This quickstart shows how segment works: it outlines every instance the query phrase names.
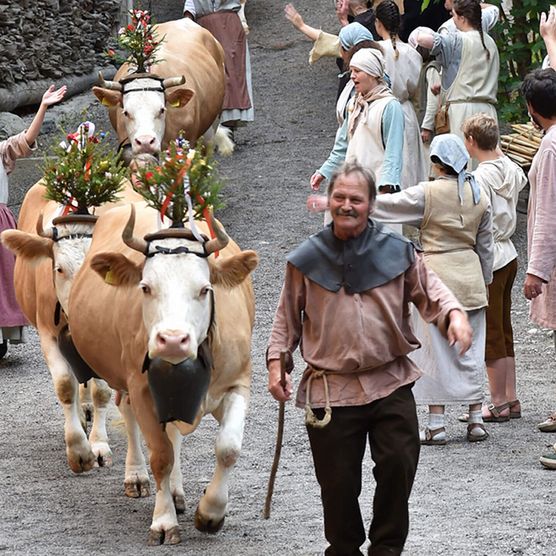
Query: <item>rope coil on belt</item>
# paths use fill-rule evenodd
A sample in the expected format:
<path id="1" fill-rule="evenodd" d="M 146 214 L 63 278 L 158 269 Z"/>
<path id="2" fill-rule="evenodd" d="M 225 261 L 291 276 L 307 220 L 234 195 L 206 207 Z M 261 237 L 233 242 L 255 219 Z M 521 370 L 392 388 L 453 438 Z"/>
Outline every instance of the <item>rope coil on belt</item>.
<path id="1" fill-rule="evenodd" d="M 323 428 L 327 426 L 331 420 L 332 410 L 330 405 L 329 388 L 328 386 L 327 371 L 311 368 L 312 371 L 308 378 L 306 388 L 305 411 L 305 421 L 306 425 L 316 428 Z M 325 401 L 325 414 L 322 419 L 318 419 L 314 413 L 310 403 L 310 395 L 312 382 L 313 378 L 322 378 L 324 387 Z"/>

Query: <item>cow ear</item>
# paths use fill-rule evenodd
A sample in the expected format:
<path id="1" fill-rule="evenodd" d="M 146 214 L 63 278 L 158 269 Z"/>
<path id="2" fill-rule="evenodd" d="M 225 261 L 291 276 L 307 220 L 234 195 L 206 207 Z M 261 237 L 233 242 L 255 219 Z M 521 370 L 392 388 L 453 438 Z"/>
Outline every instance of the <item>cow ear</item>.
<path id="1" fill-rule="evenodd" d="M 185 89 L 181 88 L 165 93 L 165 99 L 167 104 L 174 108 L 180 108 L 186 105 L 191 99 L 195 93 L 190 89 Z"/>
<path id="2" fill-rule="evenodd" d="M 17 230 L 6 230 L 0 234 L 0 240 L 3 245 L 14 253 L 15 255 L 24 259 L 28 262 L 38 262 L 42 259 L 47 258 L 53 259 L 53 243 L 52 239 L 42 237 L 32 234 Z"/>
<path id="3" fill-rule="evenodd" d="M 102 104 L 108 107 L 112 108 L 122 104 L 122 99 L 123 97 L 121 92 L 117 91 L 96 86 L 94 86 L 92 90 L 95 95 Z"/>
<path id="4" fill-rule="evenodd" d="M 142 267 L 136 264 L 131 261 L 121 253 L 99 253 L 94 256 L 90 262 L 91 268 L 100 275 L 103 280 L 108 284 L 116 286 L 135 286 L 140 282 L 142 274 Z"/>
<path id="5" fill-rule="evenodd" d="M 258 263 L 258 255 L 253 250 L 247 250 L 231 257 L 221 260 L 211 261 L 210 272 L 210 280 L 213 285 L 220 285 L 228 288 L 232 288 L 242 283 L 245 279 L 256 267 Z"/>

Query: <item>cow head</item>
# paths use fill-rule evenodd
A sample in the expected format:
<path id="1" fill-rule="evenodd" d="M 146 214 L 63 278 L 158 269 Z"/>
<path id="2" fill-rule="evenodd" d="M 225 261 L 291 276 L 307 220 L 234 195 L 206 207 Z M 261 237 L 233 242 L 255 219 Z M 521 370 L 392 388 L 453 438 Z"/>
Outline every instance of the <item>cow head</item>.
<path id="1" fill-rule="evenodd" d="M 201 242 L 197 241 L 188 229 L 170 229 L 146 236 L 144 240 L 133 237 L 135 210 L 132 204 L 130 218 L 122 235 L 124 243 L 145 255 L 145 261 L 138 265 L 120 253 L 99 253 L 92 258 L 91 266 L 107 283 L 120 287 L 131 286 L 140 287 L 143 299 L 143 320 L 148 336 L 148 354 L 151 359 L 158 357 L 175 365 L 191 357 L 196 358 L 198 347 L 207 338 L 215 310 L 214 303 L 213 286 L 217 284 L 231 289 L 240 284 L 257 265 L 258 259 L 254 251 L 245 251 L 225 259 L 220 263 L 209 261 L 208 256 L 213 252 L 224 248 L 229 240 L 224 231 L 212 220 L 217 239 Z"/>
<path id="2" fill-rule="evenodd" d="M 122 126 L 130 142 L 133 155 L 143 153 L 156 154 L 160 152 L 165 130 L 165 123 L 168 110 L 183 107 L 190 101 L 194 94 L 192 90 L 181 87 L 172 91 L 168 89 L 184 84 L 185 80 L 183 76 L 163 79 L 151 74 L 132 74 L 119 81 L 105 81 L 100 74 L 102 87 L 93 86 L 93 92 L 102 104 L 118 110 L 118 132 Z"/>
<path id="3" fill-rule="evenodd" d="M 53 225 L 44 230 L 43 225 L 43 215 L 41 214 L 37 223 L 37 235 L 17 230 L 9 230 L 2 232 L 0 237 L 2 244 L 12 251 L 19 257 L 31 264 L 37 264 L 44 259 L 50 259 L 52 263 L 54 284 L 57 297 L 63 309 L 67 311 L 70 290 L 74 278 L 82 264 L 91 242 L 92 232 L 96 217 L 84 215 L 65 217 L 54 219 Z"/>

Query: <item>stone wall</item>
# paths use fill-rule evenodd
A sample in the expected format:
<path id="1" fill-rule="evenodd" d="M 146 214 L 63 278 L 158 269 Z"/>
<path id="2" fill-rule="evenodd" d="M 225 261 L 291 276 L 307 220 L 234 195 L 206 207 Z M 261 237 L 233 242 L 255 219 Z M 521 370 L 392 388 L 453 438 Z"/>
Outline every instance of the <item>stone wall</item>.
<path id="1" fill-rule="evenodd" d="M 0 110 L 13 109 L 2 105 L 2 88 L 6 98 L 9 91 L 17 91 L 37 83 L 43 88 L 43 81 L 59 83 L 92 74 L 98 66 L 106 63 L 102 54 L 110 37 L 114 34 L 122 16 L 122 6 L 128 3 L 121 0 L 0 0 Z"/>

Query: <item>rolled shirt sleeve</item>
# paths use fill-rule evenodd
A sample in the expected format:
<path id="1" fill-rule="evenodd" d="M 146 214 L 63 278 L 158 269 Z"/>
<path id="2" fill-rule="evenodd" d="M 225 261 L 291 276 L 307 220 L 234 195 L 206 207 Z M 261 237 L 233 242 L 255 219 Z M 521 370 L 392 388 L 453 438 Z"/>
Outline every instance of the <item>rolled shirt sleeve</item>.
<path id="1" fill-rule="evenodd" d="M 378 178 L 377 187 L 388 185 L 401 186 L 401 177 L 403 158 L 404 126 L 404 115 L 400 104 L 397 100 L 387 103 L 382 116 L 382 138 L 385 149 L 384 160 L 381 174 Z"/>

